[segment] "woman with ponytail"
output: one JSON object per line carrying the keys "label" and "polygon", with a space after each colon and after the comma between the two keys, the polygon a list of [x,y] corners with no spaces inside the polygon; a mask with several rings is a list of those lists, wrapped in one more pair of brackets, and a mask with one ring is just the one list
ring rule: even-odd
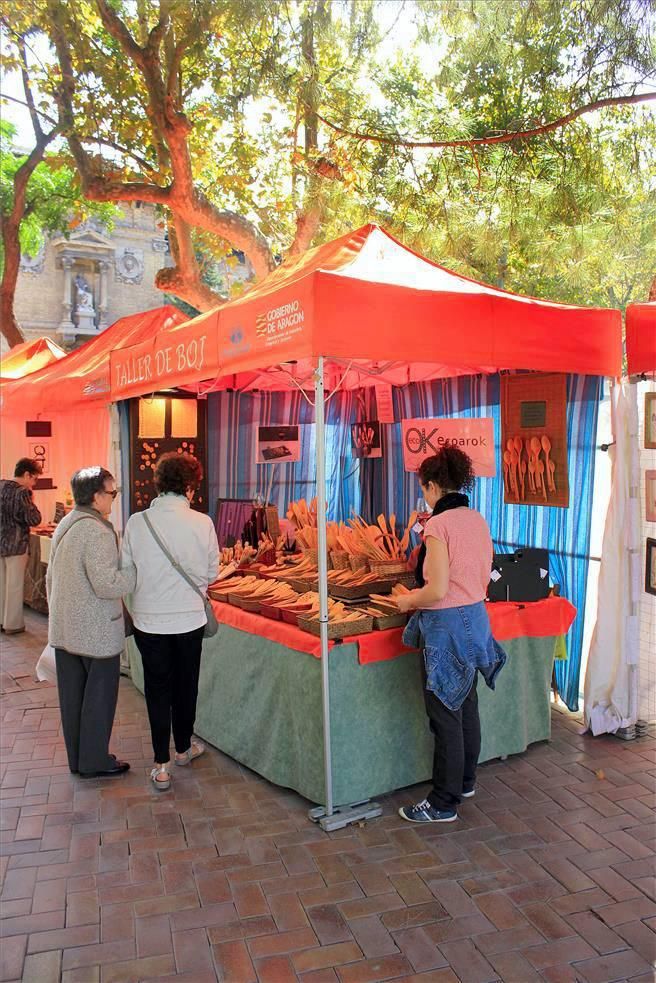
{"label": "woman with ponytail", "polygon": [[458,819],[457,808],[462,798],[473,797],[480,744],[480,726],[477,695],[477,675],[480,671],[489,687],[493,689],[496,677],[506,660],[505,652],[492,638],[485,602],[494,551],[488,525],[481,514],[470,507],[465,491],[473,486],[474,474],[471,458],[457,447],[448,444],[435,455],[423,461],[418,472],[421,489],[432,515],[427,522],[416,568],[417,589],[397,599],[400,610],[414,612],[403,635],[406,645],[424,650],[425,703],[435,741],[432,788],[427,798],[413,806],[400,808],[400,817],[415,823],[451,822]]}

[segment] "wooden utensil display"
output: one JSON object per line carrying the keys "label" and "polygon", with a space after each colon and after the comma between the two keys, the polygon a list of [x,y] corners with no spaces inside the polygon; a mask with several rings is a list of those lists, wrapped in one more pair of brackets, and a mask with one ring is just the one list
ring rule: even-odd
{"label": "wooden utensil display", "polygon": [[510,504],[519,504],[568,507],[569,501],[569,487],[567,477],[567,420],[566,381],[563,376],[534,373],[522,373],[517,375],[505,375],[501,377],[502,437],[501,442],[505,501]]}

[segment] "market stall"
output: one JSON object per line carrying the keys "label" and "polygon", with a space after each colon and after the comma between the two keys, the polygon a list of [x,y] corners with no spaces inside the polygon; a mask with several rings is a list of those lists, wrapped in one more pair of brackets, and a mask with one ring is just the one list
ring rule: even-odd
{"label": "market stall", "polygon": [[[330,829],[371,811],[337,809],[366,793],[356,775],[377,775],[390,757],[408,758],[395,775],[372,779],[367,795],[426,778],[425,760],[417,747],[426,747],[427,729],[422,709],[409,733],[402,728],[408,700],[421,700],[416,653],[391,652],[397,657],[361,664],[366,635],[330,648],[326,506],[325,405],[335,392],[383,384],[400,388],[427,380],[529,369],[551,374],[617,375],[621,363],[619,312],[577,308],[520,297],[459,277],[412,253],[375,226],[368,226],[282,266],[242,298],[138,346],[111,353],[112,398],[143,395],[165,385],[195,387],[199,392],[293,389],[313,392],[316,428],[317,562],[319,661],[287,640],[271,641],[259,621],[223,626],[216,649],[208,642],[203,678],[199,730],[229,753],[272,778],[295,787],[324,806],[313,814]],[[503,698],[501,684],[484,727],[487,756],[522,750],[529,741],[549,736],[542,728],[527,731],[509,707],[532,707],[523,723],[548,719],[551,670],[555,641],[568,629],[571,619],[533,634],[525,627],[507,638],[514,666],[506,671],[509,689]],[[261,744],[276,747],[270,732],[277,731],[283,744],[299,746],[315,758],[311,779],[295,779],[291,769],[269,767],[264,759],[253,765],[252,748],[242,729],[246,718]],[[495,475],[517,508],[541,508],[541,496],[549,507],[547,484],[538,480],[526,504],[516,484],[509,488],[492,452],[492,470],[478,472]],[[561,445],[547,443],[559,455],[556,476],[561,497],[550,508],[566,508],[567,462],[561,436]],[[526,434],[547,436],[540,405],[551,406],[549,394],[531,405]],[[298,736],[290,716],[306,694],[304,717],[313,717],[314,732]],[[364,704],[382,708],[369,736],[356,733]],[[279,670],[289,682],[281,682],[281,698],[268,702],[261,683]],[[491,720],[512,719],[511,734],[495,735]],[[539,709],[528,696],[531,669],[536,673]],[[529,467],[549,473],[550,458],[541,463],[535,450]],[[390,744],[385,743],[396,718],[401,729]],[[499,450],[501,433],[492,426],[492,445]],[[487,429],[474,439],[490,443]],[[218,691],[230,690],[229,706]],[[519,463],[510,457],[516,478]],[[416,427],[426,448],[426,434]],[[319,754],[324,768],[315,767]]]}

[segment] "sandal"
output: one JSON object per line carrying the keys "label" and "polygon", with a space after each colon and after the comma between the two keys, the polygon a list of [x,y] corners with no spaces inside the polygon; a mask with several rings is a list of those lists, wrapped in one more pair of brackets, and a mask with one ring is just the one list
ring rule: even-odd
{"label": "sandal", "polygon": [[169,790],[171,783],[171,779],[168,770],[168,763],[166,764],[156,765],[151,771],[150,776],[152,783],[157,790],[160,791]]}
{"label": "sandal", "polygon": [[176,753],[175,760],[175,764],[179,766],[187,766],[194,760],[204,754],[206,749],[202,743],[192,738],[189,749],[181,754]]}

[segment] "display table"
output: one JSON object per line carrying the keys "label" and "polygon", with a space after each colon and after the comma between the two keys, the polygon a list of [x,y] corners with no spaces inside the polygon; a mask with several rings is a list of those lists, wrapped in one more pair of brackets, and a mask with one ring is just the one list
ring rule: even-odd
{"label": "display table", "polygon": [[[301,651],[256,633],[267,620],[223,605],[214,606],[220,619],[239,619],[239,629],[223,622],[216,636],[204,642],[195,733],[273,783],[294,789],[312,802],[323,803],[324,790],[322,726],[321,663],[313,652]],[[329,656],[334,801],[337,806],[360,801],[431,778],[433,746],[423,700],[420,653],[402,650],[399,633],[397,656],[360,662],[360,648],[376,646],[376,634],[333,646]],[[502,641],[509,658],[492,693],[480,678],[478,687],[482,734],[481,762],[523,751],[532,743],[550,738],[550,686],[557,634],[538,637],[522,636]],[[128,642],[133,682],[143,691],[142,663],[132,638]],[[291,626],[284,626],[287,638],[306,648],[318,640]],[[390,639],[380,638],[378,645],[388,652]],[[270,622],[269,632],[284,628],[280,623]],[[564,632],[573,618],[563,616]]]}
{"label": "display table", "polygon": [[46,574],[52,538],[31,532],[29,539],[28,562],[25,570],[24,603],[33,609],[41,613],[48,614],[48,608],[46,590]]}

